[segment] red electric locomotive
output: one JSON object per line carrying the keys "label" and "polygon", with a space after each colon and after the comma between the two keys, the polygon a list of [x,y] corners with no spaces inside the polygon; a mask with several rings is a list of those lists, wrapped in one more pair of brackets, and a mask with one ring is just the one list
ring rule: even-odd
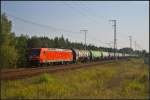
{"label": "red electric locomotive", "polygon": [[51,63],[69,63],[73,61],[73,55],[72,50],[68,49],[64,49],[50,48],[33,48],[30,50],[29,57],[29,61],[33,64],[37,64],[39,65]]}

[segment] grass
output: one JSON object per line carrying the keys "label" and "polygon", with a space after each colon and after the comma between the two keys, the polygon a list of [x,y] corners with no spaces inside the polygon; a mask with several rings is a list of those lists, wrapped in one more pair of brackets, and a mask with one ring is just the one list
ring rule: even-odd
{"label": "grass", "polygon": [[4,99],[10,98],[13,99],[47,99],[54,98],[59,99],[63,98],[63,99],[67,98],[76,99],[83,98],[94,99],[98,98],[105,99],[117,99],[115,98],[125,99],[129,98],[130,99],[148,99],[149,92],[148,88],[149,88],[149,80],[148,66],[144,64],[143,60],[141,59],[131,59],[127,61],[119,61],[111,63],[103,64],[92,67],[90,67],[79,69],[60,72],[55,73],[51,74],[46,73],[41,75],[29,78],[11,81],[11,80],[1,82],[1,98]]}

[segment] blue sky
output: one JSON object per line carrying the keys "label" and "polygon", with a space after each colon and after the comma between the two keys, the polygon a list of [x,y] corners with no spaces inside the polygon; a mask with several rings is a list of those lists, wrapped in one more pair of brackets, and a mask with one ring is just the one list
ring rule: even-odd
{"label": "blue sky", "polygon": [[[84,33],[79,31],[83,29],[88,29],[87,36],[87,44],[93,44],[99,46],[103,46],[108,47],[113,46],[113,44],[109,45],[105,43],[113,42],[113,31],[112,22],[109,22],[110,19],[117,19],[117,48],[129,47],[129,35],[131,35],[133,41],[132,46],[134,50],[135,48],[134,41],[138,42],[137,43],[137,49],[145,49],[149,52],[149,8],[148,1],[35,1],[11,1],[13,2],[7,1],[2,1],[1,4],[2,12],[5,12],[9,19],[12,20],[13,26],[12,31],[18,35],[23,34],[27,34],[30,36],[36,35],[39,36],[47,36],[52,38],[56,36],[60,36],[63,34],[64,37],[69,38],[70,41],[83,42],[84,44]],[[36,22],[35,23],[44,25],[46,26],[35,25],[30,22]],[[29,22],[25,22],[17,18],[20,18],[29,21]]]}

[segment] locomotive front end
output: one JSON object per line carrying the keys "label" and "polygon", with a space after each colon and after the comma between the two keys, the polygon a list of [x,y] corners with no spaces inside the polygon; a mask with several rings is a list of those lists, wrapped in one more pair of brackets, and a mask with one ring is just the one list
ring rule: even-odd
{"label": "locomotive front end", "polygon": [[39,48],[32,48],[29,52],[29,61],[31,64],[32,65],[39,65],[40,63],[40,53],[41,49]]}

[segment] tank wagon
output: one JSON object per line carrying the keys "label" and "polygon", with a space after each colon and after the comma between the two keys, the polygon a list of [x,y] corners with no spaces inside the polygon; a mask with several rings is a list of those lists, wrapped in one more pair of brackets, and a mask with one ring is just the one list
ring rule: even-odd
{"label": "tank wagon", "polygon": [[103,56],[102,51],[100,51],[90,50],[90,54],[91,54],[90,58],[92,61],[101,60]]}
{"label": "tank wagon", "polygon": [[113,52],[109,52],[109,58],[110,60],[114,59],[114,53]]}
{"label": "tank wagon", "polygon": [[122,53],[116,53],[116,55],[118,59],[122,58]]}
{"label": "tank wagon", "polygon": [[90,51],[86,50],[72,49],[73,57],[73,61],[74,63],[81,62],[86,62],[90,60]]}
{"label": "tank wagon", "polygon": [[102,59],[104,60],[108,60],[109,58],[109,52],[102,52]]}

